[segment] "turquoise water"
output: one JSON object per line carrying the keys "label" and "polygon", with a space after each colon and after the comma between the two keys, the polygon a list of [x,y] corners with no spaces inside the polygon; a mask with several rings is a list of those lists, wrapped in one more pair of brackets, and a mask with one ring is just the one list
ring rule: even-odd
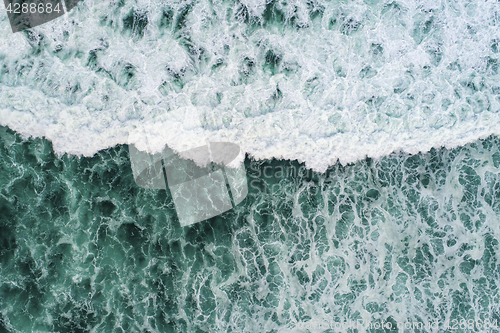
{"label": "turquoise water", "polygon": [[[0,128],[0,332],[386,332],[373,326],[380,321],[393,324],[409,322],[426,324],[470,320],[475,323],[499,321],[499,289],[500,139],[493,136],[452,150],[440,149],[417,155],[398,153],[377,160],[367,159],[345,166],[336,164],[323,173],[316,173],[293,161],[256,161],[247,157],[245,161],[250,194],[235,209],[191,227],[181,228],[169,193],[164,190],[144,190],[135,185],[126,146],[120,145],[102,151],[92,158],[54,155],[50,142],[44,139],[23,139],[8,128]],[[373,325],[344,330],[335,329],[334,324],[362,320]],[[493,332],[497,330],[454,325],[458,329],[439,332]],[[399,332],[432,332],[425,328],[403,329]]]}
{"label": "turquoise water", "polygon": [[[500,72],[500,3],[496,0],[380,0],[84,0],[63,16],[31,29],[14,34],[5,11],[0,9],[0,333],[7,332],[253,332],[373,332],[497,332],[500,324]],[[135,184],[128,146],[153,154],[167,147],[181,153],[209,142],[228,142],[240,146],[245,162],[249,194],[237,207],[207,221],[181,228],[171,190],[147,190]]]}
{"label": "turquoise water", "polygon": [[316,171],[322,172],[339,161],[345,165],[368,157],[378,158],[396,151],[416,153],[444,146],[454,148],[491,135],[500,135],[500,74],[499,70],[500,8],[498,1],[434,0],[377,1],[371,0],[223,0],[119,0],[84,0],[62,17],[21,33],[12,33],[6,13],[0,10],[0,123],[24,135],[49,138],[57,154],[90,155],[119,144],[135,144],[141,150],[161,151],[166,144],[176,152],[198,147],[201,142],[231,142],[256,159],[297,159]]}

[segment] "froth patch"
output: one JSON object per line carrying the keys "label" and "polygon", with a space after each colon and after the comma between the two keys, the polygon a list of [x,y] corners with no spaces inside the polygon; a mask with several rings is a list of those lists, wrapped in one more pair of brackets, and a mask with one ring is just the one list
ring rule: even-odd
{"label": "froth patch", "polygon": [[338,161],[345,164],[367,157],[380,157],[394,151],[418,152],[441,146],[452,147],[499,132],[498,41],[500,37],[496,24],[497,10],[494,1],[486,1],[473,8],[460,3],[437,6],[418,2],[368,4],[355,2],[345,4],[286,2],[235,1],[212,4],[203,1],[189,3],[86,1],[61,18],[19,34],[8,33],[7,16],[2,16],[0,95],[0,123],[28,136],[44,136],[52,140],[56,152],[89,156],[104,148],[127,142],[129,136],[137,137],[136,146],[147,146],[138,132],[146,130],[153,141],[149,146],[155,153],[166,145],[179,152],[207,141],[231,141],[257,159],[282,158],[302,161],[315,170],[322,171]]}

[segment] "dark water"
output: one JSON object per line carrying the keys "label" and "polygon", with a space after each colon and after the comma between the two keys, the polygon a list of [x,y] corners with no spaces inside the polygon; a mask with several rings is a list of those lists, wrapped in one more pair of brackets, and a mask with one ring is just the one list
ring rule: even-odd
{"label": "dark water", "polygon": [[[496,331],[477,326],[487,321],[499,322],[499,288],[500,139],[494,136],[454,150],[442,149],[416,155],[394,154],[379,160],[365,160],[352,165],[331,167],[326,174],[314,173],[295,162],[246,160],[250,193],[236,208],[212,219],[184,228],[180,227],[169,191],[140,189],[134,183],[126,145],[102,151],[94,157],[55,156],[49,141],[41,139],[24,140],[9,129],[0,128],[0,332],[355,332],[351,327],[346,330],[335,329],[335,324],[364,320],[357,332],[396,331],[399,323],[453,325],[458,328],[447,332]],[[428,332],[431,326],[415,327],[400,332]],[[381,321],[391,323],[393,330],[382,330],[374,325]]]}

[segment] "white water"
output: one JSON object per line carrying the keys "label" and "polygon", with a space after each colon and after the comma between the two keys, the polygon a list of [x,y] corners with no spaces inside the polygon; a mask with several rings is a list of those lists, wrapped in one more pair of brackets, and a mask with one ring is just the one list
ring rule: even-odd
{"label": "white water", "polygon": [[[494,134],[500,135],[500,78],[498,66],[500,33],[500,2],[489,0],[473,3],[466,1],[399,1],[397,6],[369,1],[313,1],[309,7],[306,1],[284,1],[276,5],[284,14],[287,23],[270,20],[253,28],[236,15],[245,7],[254,22],[264,22],[265,2],[260,0],[167,2],[138,0],[134,1],[84,1],[65,16],[26,32],[13,34],[4,9],[0,10],[0,122],[26,136],[44,136],[52,141],[55,152],[90,156],[102,149],[121,143],[133,143],[146,150],[146,132],[152,152],[159,151],[165,144],[176,150],[183,150],[210,141],[232,141],[256,159],[297,159],[318,172],[339,161],[344,164],[368,157],[378,157],[400,150],[412,153],[442,146],[453,147]],[[132,10],[136,10],[135,30],[124,29],[124,20]],[[179,31],[174,28],[181,11],[192,5]],[[163,12],[173,12],[173,23],[161,26]],[[149,21],[140,35],[138,27],[140,16]],[[359,22],[357,29],[349,31],[348,22]],[[273,69],[271,52],[280,57]],[[323,13],[316,17],[310,13],[321,8]],[[135,73],[129,80],[126,71]]]}

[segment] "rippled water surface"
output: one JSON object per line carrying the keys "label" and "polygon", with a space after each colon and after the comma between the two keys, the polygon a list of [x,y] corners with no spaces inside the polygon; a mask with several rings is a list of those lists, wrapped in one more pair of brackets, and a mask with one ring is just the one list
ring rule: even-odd
{"label": "rippled water surface", "polygon": [[0,124],[24,134],[50,138],[56,152],[88,156],[117,144],[136,143],[141,150],[146,150],[146,134],[150,137],[149,146],[155,153],[167,145],[177,151],[195,147],[206,140],[234,142],[256,159],[283,158],[305,162],[308,167],[322,172],[339,160],[344,164],[370,157],[377,158],[401,150],[411,153],[442,147],[453,148],[493,134],[500,135],[500,76],[499,72],[500,8],[496,0],[474,1],[465,0],[453,1],[292,0],[288,1],[238,0],[215,1],[203,0],[172,1],[158,0],[85,0],[64,16],[25,32],[12,34],[5,11],[0,11]]}
{"label": "rippled water surface", "polygon": [[[321,326],[352,320],[391,322],[395,328],[398,322],[443,323],[447,320],[498,321],[499,286],[500,142],[495,136],[453,150],[441,149],[415,155],[393,154],[378,160],[367,159],[348,166],[335,165],[320,175],[295,162],[246,160],[249,196],[233,210],[191,227],[181,228],[169,193],[164,190],[146,190],[135,186],[126,146],[118,146],[100,152],[92,158],[54,155],[49,140],[25,139],[3,127],[0,144],[0,288],[1,330],[11,332],[337,332]],[[382,332],[374,327],[367,332]]]}
{"label": "rippled water surface", "polygon": [[[0,332],[236,332],[497,332],[500,324],[500,138],[500,3],[496,0],[393,0],[279,0],[85,0],[61,17],[23,32],[13,33],[5,10],[0,9]],[[181,228],[171,191],[142,189],[134,182],[128,143],[152,154],[167,146],[179,153],[209,142],[236,143],[244,155],[249,195],[237,207],[204,222]]]}

